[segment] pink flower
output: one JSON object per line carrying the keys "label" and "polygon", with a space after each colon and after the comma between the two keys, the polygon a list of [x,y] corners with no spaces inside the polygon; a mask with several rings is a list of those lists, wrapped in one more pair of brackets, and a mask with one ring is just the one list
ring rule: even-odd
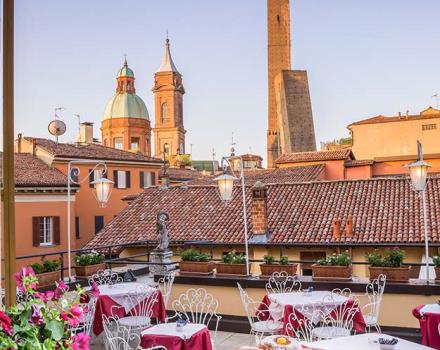
{"label": "pink flower", "polygon": [[83,312],[82,308],[77,305],[73,305],[72,307],[65,312],[61,312],[60,315],[61,319],[66,322],[72,327],[77,327],[81,321],[83,317]]}
{"label": "pink flower", "polygon": [[61,280],[57,282],[56,283],[57,289],[64,290],[62,291],[67,291],[69,290],[69,286],[65,284],[65,282]]}
{"label": "pink flower", "polygon": [[100,294],[99,288],[96,282],[93,282],[91,288],[90,292],[94,297],[98,297]]}
{"label": "pink flower", "polygon": [[42,301],[46,303],[54,298],[54,292],[52,291],[47,291],[46,293],[42,292],[38,292],[36,295],[36,297],[40,299]]}
{"label": "pink flower", "polygon": [[71,339],[72,341],[72,350],[89,350],[89,341],[90,337],[87,335],[83,333],[78,333],[80,334],[73,335]]}
{"label": "pink flower", "polygon": [[40,309],[37,305],[33,304],[31,308],[32,308],[32,313],[29,319],[29,322],[34,324],[36,325],[40,325],[44,323],[44,320],[41,313]]}
{"label": "pink flower", "polygon": [[[20,291],[23,292],[27,290],[27,288],[35,289],[37,286],[37,282],[34,281],[35,277],[35,274],[32,268],[33,267],[22,267],[21,272],[17,273],[14,274],[17,286]],[[30,281],[28,281],[28,277],[31,277]]]}
{"label": "pink flower", "polygon": [[13,329],[11,320],[7,314],[2,311],[0,311],[0,324],[1,328],[8,336],[12,336],[13,332]]}

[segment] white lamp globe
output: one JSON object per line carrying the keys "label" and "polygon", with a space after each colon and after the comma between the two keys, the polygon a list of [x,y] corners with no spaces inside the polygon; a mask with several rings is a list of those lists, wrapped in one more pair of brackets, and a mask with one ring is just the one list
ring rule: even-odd
{"label": "white lamp globe", "polygon": [[102,177],[90,183],[95,186],[94,187],[95,191],[95,196],[99,204],[102,208],[105,208],[107,204],[111,194],[112,186],[114,182],[106,178]]}
{"label": "white lamp globe", "polygon": [[214,179],[214,181],[217,181],[218,189],[219,187],[220,196],[223,201],[231,201],[232,199],[233,189],[233,185],[234,181],[239,180],[235,177],[227,174],[222,174],[224,175],[219,176]]}

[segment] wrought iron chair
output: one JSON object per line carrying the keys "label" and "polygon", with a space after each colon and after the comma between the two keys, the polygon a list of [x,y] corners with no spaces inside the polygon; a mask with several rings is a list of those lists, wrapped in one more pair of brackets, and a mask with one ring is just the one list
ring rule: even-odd
{"label": "wrought iron chair", "polygon": [[104,285],[121,283],[123,282],[123,278],[116,273],[108,269],[104,270],[99,270],[96,274],[92,275],[90,279],[88,281],[89,286],[93,286],[92,285],[94,281],[97,285]]}
{"label": "wrought iron chair", "polygon": [[373,326],[377,332],[381,333],[381,329],[379,323],[379,318],[381,303],[386,283],[386,275],[382,274],[378,276],[378,278],[371,281],[366,287],[366,295],[368,299],[368,303],[362,308],[362,311],[364,318],[366,324],[367,332],[370,332]]}
{"label": "wrought iron chair", "polygon": [[175,277],[175,272],[169,272],[169,273],[165,275],[158,280],[158,284],[164,301],[165,307],[166,309],[168,306],[168,304],[172,289],[173,284]]}
{"label": "wrought iron chair", "polygon": [[[351,295],[351,291],[348,289],[341,290],[337,289],[330,294],[324,297],[323,300],[317,309],[320,317],[321,326],[313,328],[312,337],[321,340],[337,338],[351,335],[353,328],[353,319],[359,309],[357,300]],[[338,295],[348,297],[350,294],[350,299],[342,303],[337,298]],[[339,290],[342,294],[336,294]]]}
{"label": "wrought iron chair", "polygon": [[293,312],[288,316],[287,320],[286,329],[287,335],[292,336],[297,339],[303,341],[310,342],[314,340],[312,334],[314,327],[314,320],[319,317],[318,312],[314,304],[305,304],[307,305],[296,306],[293,308]]}
{"label": "wrought iron chair", "polygon": [[92,326],[93,324],[96,306],[97,300],[97,298],[91,294],[89,302],[81,305],[83,309],[84,313],[83,317],[80,323],[77,327],[71,328],[72,333],[85,333],[86,335],[90,335]]}
{"label": "wrought iron chair", "polygon": [[203,324],[208,327],[211,321],[215,322],[214,334],[211,341],[214,343],[217,334],[218,326],[221,316],[217,315],[216,312],[218,308],[218,300],[214,298],[212,294],[208,293],[205,288],[197,288],[199,289],[190,288],[184,293],[180,295],[178,299],[173,301],[172,306],[175,313],[170,319],[184,316],[190,323]]}
{"label": "wrought iron chair", "polygon": [[237,285],[239,290],[242,303],[244,309],[249,322],[250,328],[250,344],[255,336],[258,344],[260,338],[264,336],[268,336],[278,334],[282,331],[283,325],[282,321],[271,319],[269,312],[269,306],[263,303],[255,301],[248,295],[247,291],[243,289],[237,281]]}
{"label": "wrought iron chair", "polygon": [[289,275],[286,271],[279,272],[274,272],[270,277],[266,285],[266,294],[279,293],[285,293],[296,292],[301,290],[301,282],[294,276]]}

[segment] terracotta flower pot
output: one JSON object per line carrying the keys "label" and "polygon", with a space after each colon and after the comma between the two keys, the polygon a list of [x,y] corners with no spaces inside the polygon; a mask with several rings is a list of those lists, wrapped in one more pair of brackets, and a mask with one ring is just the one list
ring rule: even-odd
{"label": "terracotta flower pot", "polygon": [[435,268],[436,277],[435,279],[436,281],[440,281],[440,267],[435,267],[434,270]]}
{"label": "terracotta flower pot", "polygon": [[75,266],[76,274],[76,276],[81,277],[89,277],[96,273],[100,270],[105,270],[106,266],[105,262],[100,264],[91,265],[83,266]]}
{"label": "terracotta flower pot", "polygon": [[215,266],[215,263],[211,261],[207,262],[185,261],[180,261],[179,266],[180,270],[180,274],[191,274],[204,275],[208,275],[212,274]]}
{"label": "terracotta flower pot", "polygon": [[370,266],[369,269],[370,277],[370,281],[378,278],[380,274],[386,275],[387,281],[400,282],[408,282],[410,278],[410,274],[411,266],[401,267],[374,267]]}
{"label": "terracotta flower pot", "polygon": [[36,278],[37,277],[39,282],[38,287],[45,287],[50,286],[55,284],[55,282],[61,279],[60,271],[55,271],[38,274],[36,274]]}
{"label": "terracotta flower pot", "polygon": [[[246,274],[246,265],[244,264],[233,264],[221,263],[217,263],[216,265],[216,269],[217,275],[240,275],[245,276]],[[249,271],[250,269],[251,263],[250,265],[249,263]]]}
{"label": "terracotta flower pot", "polygon": [[296,274],[298,264],[289,264],[285,265],[277,264],[267,264],[263,263],[265,264],[260,264],[261,274],[263,276],[270,276],[275,272],[280,272],[284,271],[288,273],[288,275],[295,276]]}
{"label": "terracotta flower pot", "polygon": [[314,264],[310,267],[312,267],[312,278],[314,279],[343,280],[347,280],[351,279],[352,275],[352,265],[346,266],[338,266],[322,265]]}

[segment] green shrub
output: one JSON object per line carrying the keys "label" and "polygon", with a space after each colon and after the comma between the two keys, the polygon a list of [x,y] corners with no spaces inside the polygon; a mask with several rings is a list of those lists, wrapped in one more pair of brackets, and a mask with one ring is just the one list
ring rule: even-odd
{"label": "green shrub", "polygon": [[398,247],[390,248],[386,249],[383,255],[376,250],[370,253],[366,253],[366,258],[370,266],[375,267],[401,267],[405,257],[405,252]]}
{"label": "green shrub", "polygon": [[235,250],[231,250],[233,251],[227,253],[222,256],[222,261],[223,263],[234,264],[245,264],[246,262],[246,256],[242,253],[236,253],[236,251]]}
{"label": "green shrub", "polygon": [[318,265],[325,266],[347,266],[351,265],[351,258],[348,252],[346,250],[345,252],[338,254],[335,253],[330,256],[326,258],[320,259],[316,262]]}
{"label": "green shrub", "polygon": [[101,264],[105,261],[105,256],[95,251],[91,251],[90,253],[86,253],[79,255],[76,256],[76,264],[79,266],[88,266],[92,265]]}
{"label": "green shrub", "polygon": [[433,262],[435,266],[436,267],[440,267],[440,256],[434,256],[433,258]]}
{"label": "green shrub", "polygon": [[61,261],[59,260],[44,260],[43,258],[42,263],[33,263],[31,266],[35,273],[38,274],[56,271],[59,270],[59,269],[61,265]]}
{"label": "green shrub", "polygon": [[265,264],[274,264],[275,260],[276,259],[272,256],[270,255],[266,255],[263,257]]}
{"label": "green shrub", "polygon": [[185,261],[206,262],[210,260],[211,258],[210,254],[204,253],[199,253],[197,250],[193,249],[186,249],[188,250],[184,250],[181,254],[181,261]]}
{"label": "green shrub", "polygon": [[286,256],[281,256],[280,260],[280,264],[283,265],[288,265],[289,263],[288,257]]}

